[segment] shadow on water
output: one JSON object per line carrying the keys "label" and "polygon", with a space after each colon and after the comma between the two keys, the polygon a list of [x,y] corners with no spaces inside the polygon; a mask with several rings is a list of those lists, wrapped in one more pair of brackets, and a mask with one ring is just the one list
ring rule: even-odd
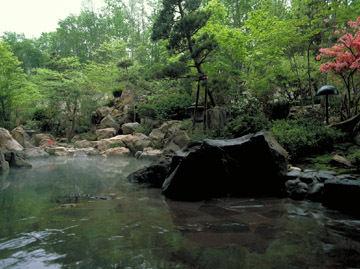
{"label": "shadow on water", "polygon": [[289,200],[269,199],[221,199],[199,203],[188,203],[168,201],[162,197],[159,190],[146,188],[127,182],[126,175],[144,166],[147,162],[126,158],[105,159],[104,158],[58,158],[33,161],[33,170],[16,170],[0,178],[0,268],[29,268],[33,269],[50,268],[204,268],[209,269],[227,268],[285,269],[298,268],[360,268],[360,220],[324,209],[319,204],[294,202]]}

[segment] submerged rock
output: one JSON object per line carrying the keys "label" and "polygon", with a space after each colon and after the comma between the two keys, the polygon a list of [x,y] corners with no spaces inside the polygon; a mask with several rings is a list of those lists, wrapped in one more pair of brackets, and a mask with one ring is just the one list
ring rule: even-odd
{"label": "submerged rock", "polygon": [[23,155],[18,152],[5,152],[4,157],[5,155],[5,160],[9,163],[10,167],[19,168],[32,168],[32,165],[24,159]]}
{"label": "submerged rock", "polygon": [[150,187],[161,188],[163,184],[165,179],[169,174],[171,170],[171,158],[166,158],[162,159],[158,162],[148,167],[146,167],[133,173],[128,176],[129,181],[134,182],[136,182],[142,184],[146,184],[150,186]]}
{"label": "submerged rock", "polygon": [[360,200],[360,180],[340,179],[335,179],[333,180],[326,181],[324,185],[323,204],[328,207],[344,211],[349,213],[360,214],[360,210],[359,206]]}

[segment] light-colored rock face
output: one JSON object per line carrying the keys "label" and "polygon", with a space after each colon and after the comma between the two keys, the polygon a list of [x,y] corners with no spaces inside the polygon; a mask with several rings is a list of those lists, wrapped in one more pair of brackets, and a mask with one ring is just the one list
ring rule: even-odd
{"label": "light-colored rock face", "polygon": [[163,151],[158,149],[156,149],[149,147],[144,149],[143,152],[138,152],[140,153],[136,155],[138,155],[137,158],[142,159],[149,159],[154,160],[159,158],[163,155]]}
{"label": "light-colored rock face", "polygon": [[47,148],[45,149],[48,154],[55,156],[79,156],[94,155],[98,155],[99,153],[99,151],[93,148],[84,148],[80,149],[61,147],[54,147],[50,148]]}
{"label": "light-colored rock face", "polygon": [[96,130],[97,139],[99,140],[113,137],[115,136],[117,132],[115,128],[106,128],[104,129],[100,129]]}
{"label": "light-colored rock face", "polygon": [[181,130],[181,121],[168,121],[170,122],[165,122],[162,126],[157,129],[155,129],[151,132],[149,136],[155,147],[160,148],[165,148],[165,152],[174,152],[188,145],[190,141],[190,138],[184,130]]}
{"label": "light-colored rock face", "polygon": [[134,134],[141,125],[139,123],[135,122],[133,123],[127,123],[123,124],[121,128],[124,135],[130,134]]}
{"label": "light-colored rock face", "polygon": [[119,135],[112,138],[107,139],[103,139],[99,141],[96,142],[96,148],[101,152],[111,148],[121,147],[125,147],[127,148],[134,154],[139,151],[143,151],[144,149],[145,148],[150,147],[152,143],[149,137],[143,134],[137,133],[136,133],[132,135]]}
{"label": "light-colored rock face", "polygon": [[114,147],[116,148],[112,148],[105,150],[103,153],[102,151],[102,155],[107,156],[129,156],[130,154],[130,150],[124,147]]}
{"label": "light-colored rock face", "polygon": [[190,139],[186,132],[182,130],[179,130],[170,137],[167,139],[166,144],[170,143],[174,143],[175,144],[181,148],[185,147],[186,146],[190,143]]}
{"label": "light-colored rock face", "polygon": [[133,91],[129,90],[124,90],[122,93],[121,97],[116,100],[116,107],[121,111],[126,111],[127,109],[128,108],[132,106],[134,102],[135,98]]}
{"label": "light-colored rock face", "polygon": [[35,146],[42,147],[49,147],[56,146],[56,142],[54,138],[50,135],[49,134],[45,134],[41,133],[42,134],[37,134],[34,136],[34,140]]}
{"label": "light-colored rock face", "polygon": [[153,142],[155,146],[160,148],[161,147],[163,146],[163,142],[166,134],[159,129],[155,129],[150,133],[149,137]]}
{"label": "light-colored rock face", "polygon": [[127,148],[129,148],[131,152],[135,154],[135,153],[139,151],[143,151],[146,148],[151,146],[153,144],[152,143],[149,137],[143,134],[139,133],[136,133],[132,135],[125,135],[122,139],[122,140]]}
{"label": "light-colored rock face", "polygon": [[23,146],[20,145],[11,135],[9,131],[3,128],[0,128],[0,150],[5,151],[21,151],[23,150]]}
{"label": "light-colored rock face", "polygon": [[74,143],[74,147],[77,148],[89,148],[94,147],[96,146],[96,142],[94,141],[83,140],[79,140]]}
{"label": "light-colored rock face", "polygon": [[96,142],[96,146],[95,147],[101,152],[102,152],[108,149],[118,147],[125,147],[125,145],[123,141],[122,140],[124,136],[122,135],[118,135],[120,136],[116,136],[109,139],[103,139],[99,141]]}
{"label": "light-colored rock face", "polygon": [[331,164],[335,166],[348,168],[352,167],[352,163],[349,160],[342,156],[338,155],[335,155],[332,157]]}
{"label": "light-colored rock face", "polygon": [[24,147],[26,148],[28,147],[32,147],[32,145],[30,142],[30,137],[26,132],[22,126],[19,126],[12,130],[11,133],[12,137],[20,144]]}
{"label": "light-colored rock face", "polygon": [[107,115],[106,117],[101,120],[99,127],[102,129],[111,128],[115,128],[113,129],[119,130],[120,126],[119,125],[114,119],[111,115]]}
{"label": "light-colored rock face", "polygon": [[36,147],[32,148],[28,148],[24,149],[23,154],[24,152],[24,157],[28,159],[37,158],[44,158],[49,157],[49,155],[44,149]]}
{"label": "light-colored rock face", "polygon": [[102,119],[104,118],[112,112],[112,109],[109,107],[101,107],[96,110],[96,114]]}

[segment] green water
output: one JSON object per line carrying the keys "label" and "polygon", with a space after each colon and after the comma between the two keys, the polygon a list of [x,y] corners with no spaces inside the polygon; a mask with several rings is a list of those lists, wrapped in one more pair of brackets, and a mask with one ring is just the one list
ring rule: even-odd
{"label": "green water", "polygon": [[253,200],[239,199],[222,199],[199,203],[185,203],[168,201],[163,198],[158,190],[145,188],[128,182],[125,177],[131,172],[143,167],[147,162],[126,158],[105,159],[101,158],[55,158],[51,159],[33,161],[34,169],[13,171],[8,175],[2,175],[0,182],[0,268],[38,269],[45,268],[129,268],[175,268],[233,269],[250,268],[258,269],[327,268],[360,268],[360,221],[333,211],[326,210],[317,204],[292,202],[288,200],[270,199]]}

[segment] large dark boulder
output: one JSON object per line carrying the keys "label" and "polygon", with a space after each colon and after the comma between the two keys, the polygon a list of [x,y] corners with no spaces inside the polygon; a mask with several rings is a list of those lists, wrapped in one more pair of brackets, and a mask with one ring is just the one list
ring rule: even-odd
{"label": "large dark boulder", "polygon": [[340,210],[344,212],[360,215],[360,210],[359,206],[360,200],[360,180],[342,179],[335,179],[326,181],[324,185],[323,198],[323,204],[328,207]]}
{"label": "large dark boulder", "polygon": [[275,140],[269,133],[261,132],[230,140],[206,140],[200,145],[190,146],[184,151],[179,153],[173,157],[172,172],[166,179],[163,185],[163,194],[169,198],[176,200],[186,200],[193,201],[225,196],[229,195],[234,196],[271,196],[280,194],[283,190],[284,186],[284,177],[287,172],[287,153]]}
{"label": "large dark boulder", "polygon": [[171,170],[171,158],[164,158],[160,160],[157,163],[144,168],[137,171],[133,173],[128,176],[128,180],[131,182],[135,182],[141,184],[145,184],[151,187],[157,188],[161,188],[165,179],[169,174]]}

